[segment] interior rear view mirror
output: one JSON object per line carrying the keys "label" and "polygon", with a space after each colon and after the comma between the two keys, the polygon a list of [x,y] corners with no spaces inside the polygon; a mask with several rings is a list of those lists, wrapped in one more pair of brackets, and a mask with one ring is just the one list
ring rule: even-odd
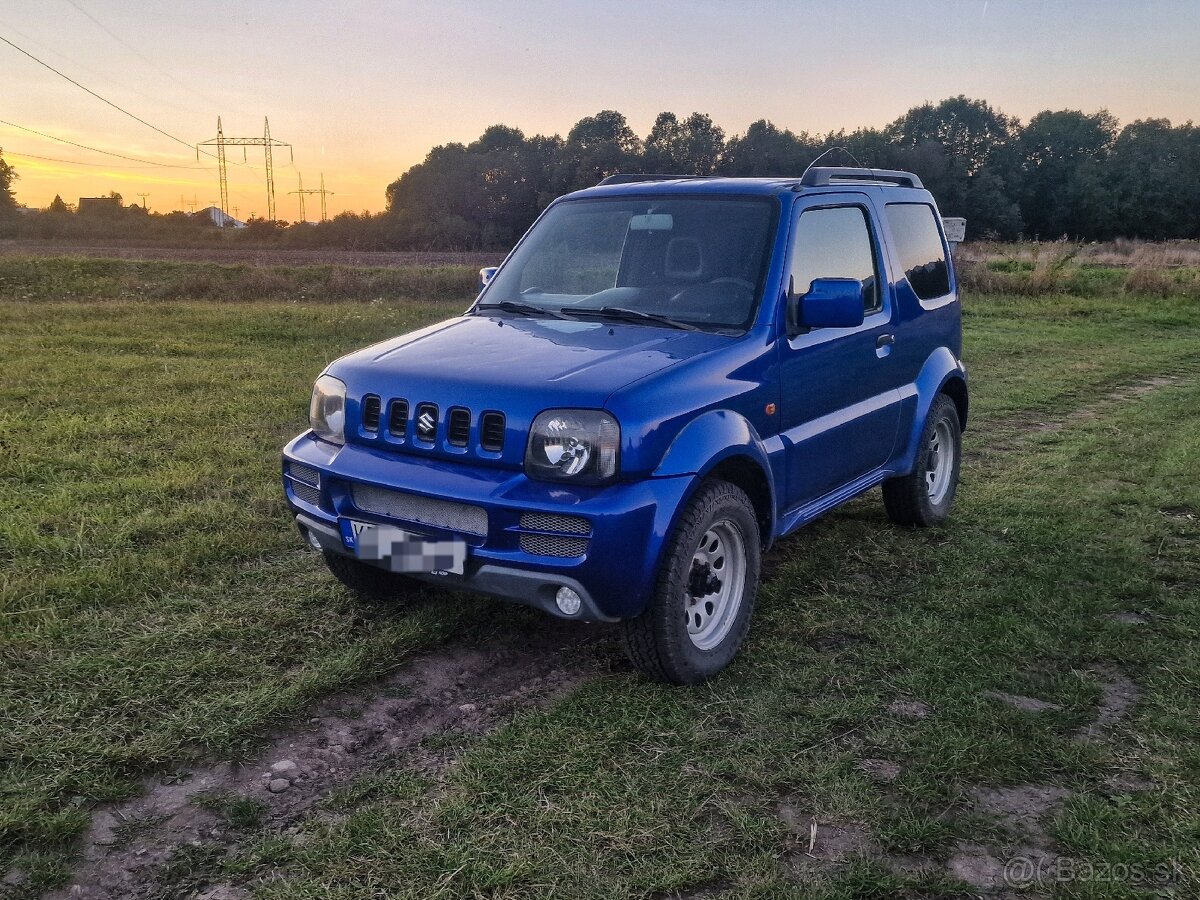
{"label": "interior rear view mirror", "polygon": [[673,227],[673,217],[669,214],[645,214],[631,217],[628,230],[635,231],[670,231]]}

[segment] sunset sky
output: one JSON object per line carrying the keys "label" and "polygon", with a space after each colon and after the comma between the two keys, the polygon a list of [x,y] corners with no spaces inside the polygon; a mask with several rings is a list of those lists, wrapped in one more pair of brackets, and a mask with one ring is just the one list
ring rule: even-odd
{"label": "sunset sky", "polygon": [[[152,210],[181,209],[181,196],[205,206],[219,195],[215,162],[183,146],[215,137],[218,114],[228,136],[261,136],[264,116],[269,116],[273,136],[294,145],[294,167],[286,149],[276,152],[278,217],[298,219],[297,175],[313,188],[324,172],[331,214],[345,209],[379,211],[387,184],[439,143],[472,141],[488,124],[503,123],[532,133],[566,133],[575,121],[602,109],[618,109],[643,137],[659,111],[706,112],[732,136],[760,117],[799,132],[885,124],[915,104],[965,92],[1023,119],[1045,108],[1108,109],[1124,123],[1139,118],[1200,119],[1200,3],[1190,0],[986,0],[822,3],[709,0],[702,2],[463,2],[412,2],[211,0],[200,5],[121,0],[2,0],[0,35],[181,142],[174,141],[116,110],[0,42],[0,121],[0,146],[19,173],[17,199],[30,206],[46,206],[57,192],[69,202],[115,190],[134,203],[145,192]],[[231,204],[242,218],[266,212],[261,149],[251,147],[246,166],[239,150],[230,153]],[[54,141],[13,125],[137,159],[120,159]]]}

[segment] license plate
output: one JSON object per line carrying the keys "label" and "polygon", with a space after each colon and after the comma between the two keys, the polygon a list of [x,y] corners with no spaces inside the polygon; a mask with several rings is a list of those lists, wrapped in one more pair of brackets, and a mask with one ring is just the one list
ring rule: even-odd
{"label": "license plate", "polygon": [[394,526],[343,519],[342,534],[343,540],[359,559],[382,565],[391,571],[403,573],[446,573],[463,574],[467,550],[465,541],[458,539],[435,539],[409,532]]}

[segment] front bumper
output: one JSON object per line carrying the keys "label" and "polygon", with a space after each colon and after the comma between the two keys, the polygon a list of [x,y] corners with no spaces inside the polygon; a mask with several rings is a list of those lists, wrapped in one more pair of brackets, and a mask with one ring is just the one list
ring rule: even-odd
{"label": "front bumper", "polygon": [[[335,446],[305,434],[292,441],[283,451],[285,493],[299,528],[311,545],[352,558],[355,553],[344,544],[340,522],[345,518],[396,524],[434,538],[458,537],[467,541],[468,555],[463,575],[433,573],[413,576],[446,586],[477,591],[531,605],[562,617],[553,599],[559,587],[570,586],[583,599],[583,609],[572,619],[614,621],[641,613],[654,583],[660,553],[677,509],[691,486],[690,476],[655,478],[598,488],[576,487],[530,480],[522,472],[392,453],[358,445]],[[486,525],[470,533],[364,510],[355,501],[355,488],[377,488],[434,500],[468,505],[486,512]],[[539,544],[530,537],[547,535],[542,529],[529,527],[527,513],[583,518],[591,526],[578,556],[552,556],[526,550]],[[292,462],[320,473],[317,489],[295,482],[288,474]]]}

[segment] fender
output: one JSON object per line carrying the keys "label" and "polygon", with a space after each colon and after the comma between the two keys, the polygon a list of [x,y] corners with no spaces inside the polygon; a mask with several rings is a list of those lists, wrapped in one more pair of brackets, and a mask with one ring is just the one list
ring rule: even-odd
{"label": "fender", "polygon": [[751,423],[742,415],[727,409],[707,411],[689,422],[673,440],[651,478],[693,476],[692,484],[683,499],[683,503],[710,472],[725,461],[738,456],[749,458],[759,468],[766,483],[769,501],[766,532],[762,536],[764,545],[768,546],[773,541],[777,517],[777,497],[773,473],[763,441]]}
{"label": "fender", "polygon": [[[902,418],[902,428],[907,424],[907,434],[903,431],[899,434],[895,457],[895,467],[902,473],[910,472],[915,464],[919,440],[935,397],[953,380],[961,381],[962,397],[966,397],[967,371],[962,362],[945,346],[940,346],[930,354],[914,382],[901,388],[905,407],[913,411]],[[965,428],[965,399],[963,408]]]}

